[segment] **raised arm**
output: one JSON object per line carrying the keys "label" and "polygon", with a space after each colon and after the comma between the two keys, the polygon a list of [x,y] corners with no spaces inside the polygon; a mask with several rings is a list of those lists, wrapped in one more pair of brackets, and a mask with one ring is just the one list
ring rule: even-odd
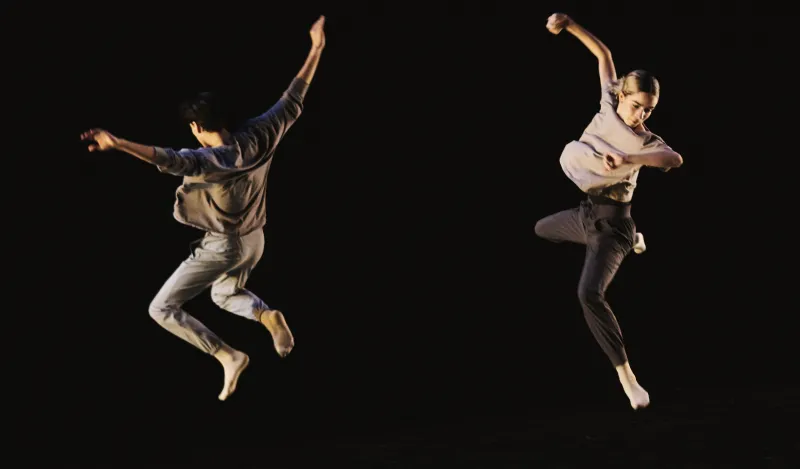
{"label": "raised arm", "polygon": [[244,134],[251,137],[241,142],[246,159],[255,158],[270,152],[300,115],[303,109],[303,103],[308,87],[313,80],[321,55],[326,43],[324,29],[325,17],[321,16],[312,26],[309,33],[311,37],[312,45],[304,64],[280,99],[268,110],[262,114],[249,120],[245,123]]}
{"label": "raised arm", "polygon": [[302,68],[296,77],[308,84],[312,82],[322,51],[325,47],[326,41],[324,30],[325,17],[321,16],[313,25],[309,33],[312,41],[312,46],[308,56]]}
{"label": "raised arm", "polygon": [[566,15],[561,13],[555,13],[549,17],[546,27],[552,33],[557,35],[564,29],[565,29],[580,40],[592,53],[598,59],[599,72],[601,88],[611,81],[616,80],[617,76],[611,53],[607,46],[591,33]]}

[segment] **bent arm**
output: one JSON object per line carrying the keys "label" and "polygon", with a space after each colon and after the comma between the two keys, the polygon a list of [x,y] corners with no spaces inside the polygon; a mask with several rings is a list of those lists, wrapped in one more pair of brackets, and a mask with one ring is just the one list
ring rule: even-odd
{"label": "bent arm", "polygon": [[636,164],[653,167],[665,169],[680,167],[683,163],[683,159],[681,155],[670,149],[660,149],[650,152],[635,154],[628,154],[625,159],[627,163]]}
{"label": "bent arm", "polygon": [[582,42],[592,53],[598,59],[599,72],[601,87],[614,80],[617,78],[615,67],[610,50],[606,45],[590,32],[580,25],[571,20],[565,29]]}

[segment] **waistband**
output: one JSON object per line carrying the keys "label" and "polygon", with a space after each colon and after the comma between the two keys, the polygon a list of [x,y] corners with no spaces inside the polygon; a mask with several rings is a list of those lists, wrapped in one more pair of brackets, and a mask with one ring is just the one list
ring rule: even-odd
{"label": "waistband", "polygon": [[620,202],[606,197],[590,195],[587,200],[588,205],[589,205],[594,213],[602,217],[631,217],[631,202]]}

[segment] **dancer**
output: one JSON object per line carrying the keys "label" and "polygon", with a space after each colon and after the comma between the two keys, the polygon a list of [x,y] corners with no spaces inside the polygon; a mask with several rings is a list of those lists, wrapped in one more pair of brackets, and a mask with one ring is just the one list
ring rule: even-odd
{"label": "dancer", "polygon": [[275,349],[281,357],[287,356],[294,346],[294,340],[281,311],[271,309],[254,294],[244,288],[249,275],[260,259],[264,249],[264,236],[267,176],[276,147],[302,112],[304,97],[314,75],[326,41],[324,31],[325,17],[321,16],[310,29],[311,49],[302,68],[278,101],[266,112],[247,121],[234,132],[229,132],[222,107],[215,97],[207,92],[183,104],[183,115],[202,148],[177,150],[133,143],[101,129],[94,129],[81,134],[82,140],[92,140],[88,151],[120,150],[158,167],[158,171],[185,178],[175,194],[174,217],[181,223],[205,231],[205,235],[158,292],[149,307],[150,316],[166,330],[216,358],[224,369],[224,384],[218,398],[224,401],[234,392],[240,375],[249,363],[248,355],[229,346],[205,326],[182,309],[182,305],[210,287],[212,300],[221,308],[245,318],[260,322],[271,333]]}
{"label": "dancer", "polygon": [[560,158],[563,171],[588,197],[578,207],[554,214],[537,221],[535,234],[550,241],[579,243],[586,246],[586,254],[578,288],[578,297],[591,332],[616,369],[621,384],[634,409],[647,407],[650,401],[649,394],[637,381],[629,363],[619,325],[605,298],[605,292],[624,258],[630,251],[643,252],[645,248],[643,237],[636,229],[631,213],[631,201],[640,168],[646,165],[667,170],[682,165],[682,157],[674,151],[658,136],[652,133],[644,124],[658,103],[660,86],[655,77],[643,70],[636,70],[618,79],[610,51],[602,42],[566,15],[557,13],[550,16],[546,26],[551,33],[558,34],[565,29],[580,40],[598,58],[601,89],[600,109],[578,140],[566,145]]}

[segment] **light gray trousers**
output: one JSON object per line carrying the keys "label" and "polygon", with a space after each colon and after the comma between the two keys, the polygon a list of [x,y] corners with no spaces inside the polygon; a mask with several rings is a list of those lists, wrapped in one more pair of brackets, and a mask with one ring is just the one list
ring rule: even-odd
{"label": "light gray trousers", "polygon": [[182,309],[183,305],[211,286],[211,298],[218,306],[227,311],[257,322],[261,313],[269,308],[263,301],[244,287],[250,273],[262,256],[264,249],[264,230],[258,229],[243,237],[222,235],[207,233],[202,239],[189,257],[182,263],[165,283],[150,304],[149,313],[154,320],[168,331],[207,353],[214,354],[223,344],[221,339],[200,322]]}

